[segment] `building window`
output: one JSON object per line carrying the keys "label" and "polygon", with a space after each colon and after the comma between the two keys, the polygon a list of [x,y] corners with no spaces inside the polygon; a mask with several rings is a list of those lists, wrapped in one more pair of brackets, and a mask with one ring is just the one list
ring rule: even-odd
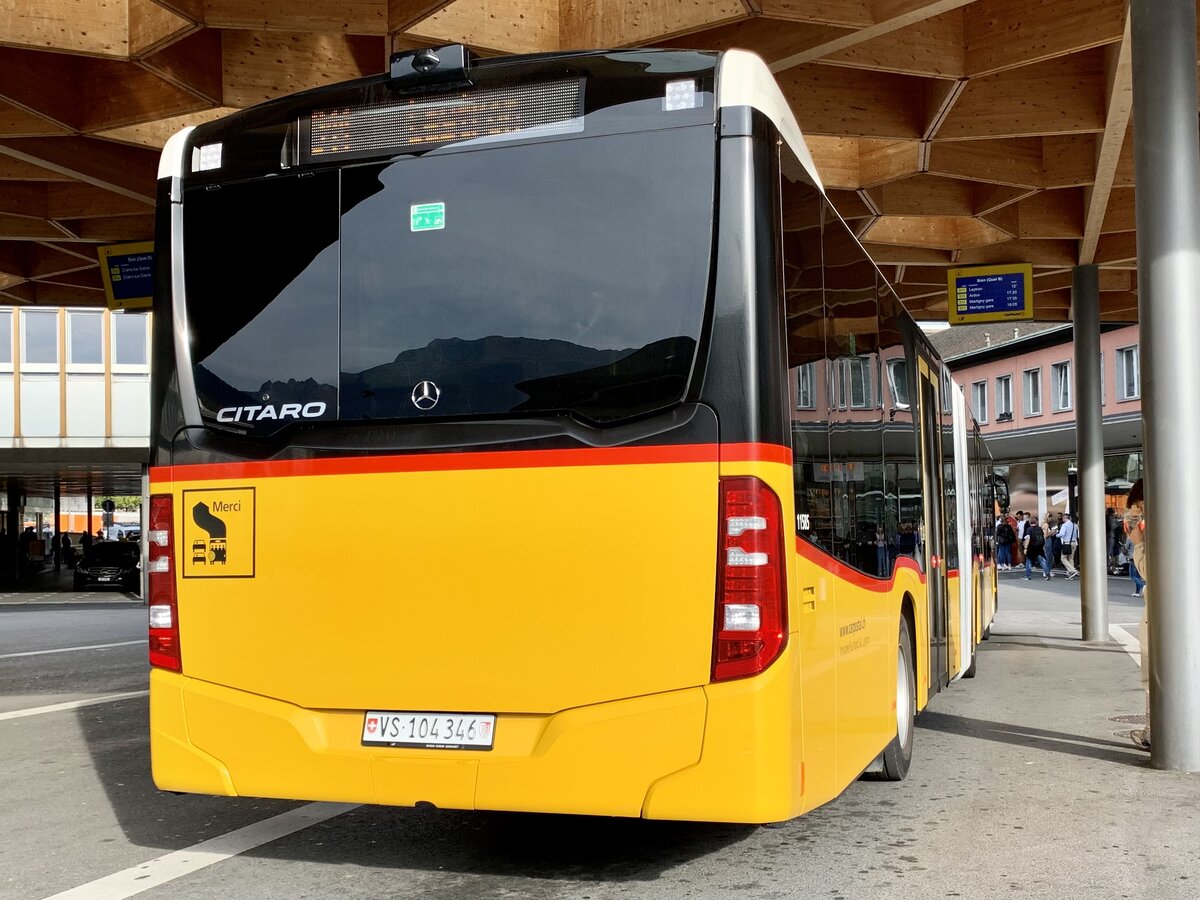
{"label": "building window", "polygon": [[98,311],[69,311],[67,317],[67,341],[68,365],[73,368],[103,369],[103,313]]}
{"label": "building window", "polygon": [[1131,347],[1121,348],[1116,351],[1117,400],[1123,400],[1136,399],[1140,397],[1139,347],[1136,345]]}
{"label": "building window", "polygon": [[1013,418],[1012,389],[1012,375],[1004,375],[996,378],[996,422],[1011,422]]}
{"label": "building window", "polygon": [[147,315],[138,313],[130,314],[118,312],[112,315],[114,348],[113,355],[113,367],[146,367],[148,358],[147,349]]}
{"label": "building window", "polygon": [[11,371],[13,361],[12,344],[13,312],[11,308],[0,308],[0,370]]}
{"label": "building window", "polygon": [[987,413],[987,380],[972,383],[972,411],[975,417],[976,421],[982,424],[988,422]]}
{"label": "building window", "polygon": [[1032,417],[1041,415],[1042,411],[1041,388],[1041,373],[1040,368],[1024,370],[1023,377],[1024,417]]}
{"label": "building window", "polygon": [[810,362],[797,366],[797,408],[804,409],[815,409],[815,363]]}
{"label": "building window", "polygon": [[831,409],[843,409],[847,408],[846,373],[845,361],[841,359],[830,360],[827,366],[827,371],[829,376],[828,387],[828,404]]}
{"label": "building window", "polygon": [[871,396],[872,380],[870,374],[870,357],[855,357],[846,359],[846,364],[849,370],[850,394],[850,406],[854,409],[866,409],[871,407]]}
{"label": "building window", "polygon": [[1069,360],[1052,365],[1051,377],[1052,387],[1052,409],[1055,413],[1072,409],[1071,388],[1071,373]]}
{"label": "building window", "polygon": [[898,409],[908,409],[910,405],[908,393],[907,370],[906,359],[898,358],[887,361],[887,369],[890,389],[894,407]]}
{"label": "building window", "polygon": [[38,311],[24,311],[22,315],[22,368],[28,370],[56,371],[58,367],[58,311]]}

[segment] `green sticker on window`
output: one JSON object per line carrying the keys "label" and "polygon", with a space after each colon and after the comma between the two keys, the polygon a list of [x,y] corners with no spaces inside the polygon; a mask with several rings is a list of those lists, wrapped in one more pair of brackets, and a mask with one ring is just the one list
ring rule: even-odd
{"label": "green sticker on window", "polygon": [[445,202],[440,202],[433,203],[415,204],[410,206],[410,228],[412,232],[416,232],[445,229]]}

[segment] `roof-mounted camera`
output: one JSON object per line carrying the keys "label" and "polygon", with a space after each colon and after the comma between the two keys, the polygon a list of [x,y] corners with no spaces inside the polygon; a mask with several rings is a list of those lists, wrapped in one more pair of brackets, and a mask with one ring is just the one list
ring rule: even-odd
{"label": "roof-mounted camera", "polygon": [[427,88],[469,85],[470,51],[461,44],[431,48],[425,48],[393,54],[390,58],[390,77],[395,88],[404,91],[419,91]]}

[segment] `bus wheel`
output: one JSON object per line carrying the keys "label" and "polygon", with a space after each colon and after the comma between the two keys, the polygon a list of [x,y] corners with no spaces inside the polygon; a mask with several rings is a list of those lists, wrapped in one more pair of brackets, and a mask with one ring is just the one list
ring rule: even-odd
{"label": "bus wheel", "polygon": [[912,757],[914,734],[915,700],[915,672],[911,637],[907,620],[901,617],[899,632],[896,681],[896,702],[897,734],[883,751],[883,777],[890,781],[904,780],[908,772]]}

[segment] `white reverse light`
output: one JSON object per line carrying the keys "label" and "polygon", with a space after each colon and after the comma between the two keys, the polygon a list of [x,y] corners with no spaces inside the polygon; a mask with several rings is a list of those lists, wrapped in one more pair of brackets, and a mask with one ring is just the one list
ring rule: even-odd
{"label": "white reverse light", "polygon": [[739,536],[747,531],[759,531],[766,530],[767,526],[767,522],[765,517],[757,516],[739,516],[727,518],[727,535],[733,537]]}
{"label": "white reverse light", "polygon": [[724,604],[724,631],[739,631],[746,632],[759,630],[761,621],[761,615],[759,607],[754,604]]}
{"label": "white reverse light", "polygon": [[169,629],[173,627],[173,617],[172,608],[168,605],[153,605],[149,607],[149,627],[159,629]]}
{"label": "white reverse light", "polygon": [[749,553],[738,547],[727,548],[727,567],[743,567],[766,566],[769,562],[768,554],[764,552],[757,552]]}
{"label": "white reverse light", "polygon": [[168,546],[169,540],[168,532],[164,529],[158,530],[150,530],[148,533],[148,538],[151,543],[164,548]]}
{"label": "white reverse light", "polygon": [[170,571],[170,556],[160,556],[149,561],[148,572],[153,573],[166,573]]}
{"label": "white reverse light", "polygon": [[670,111],[697,108],[700,104],[696,89],[696,82],[691,80],[667,82],[663,105],[664,111]]}

